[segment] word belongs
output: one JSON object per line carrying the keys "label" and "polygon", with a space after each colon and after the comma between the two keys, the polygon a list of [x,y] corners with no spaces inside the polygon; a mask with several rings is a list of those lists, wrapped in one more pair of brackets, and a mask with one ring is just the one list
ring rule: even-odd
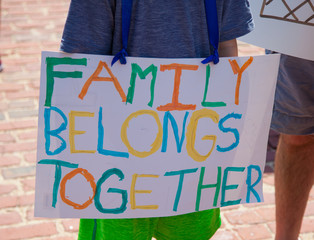
{"label": "word belongs", "polygon": [[[170,111],[164,112],[163,125],[160,120],[158,113],[152,110],[139,110],[129,115],[125,120],[121,127],[121,140],[127,148],[129,152],[116,151],[104,148],[104,128],[102,122],[102,107],[100,107],[98,114],[98,123],[97,130],[98,134],[97,151],[99,154],[116,157],[129,158],[129,154],[140,158],[144,158],[150,156],[160,149],[162,153],[167,151],[168,137],[168,125],[171,124],[176,143],[177,152],[181,153],[183,144],[186,138],[186,149],[189,156],[194,160],[198,162],[203,162],[210,156],[215,146],[217,151],[221,152],[225,152],[233,150],[238,146],[240,139],[239,131],[235,128],[225,127],[224,123],[231,119],[241,119],[242,115],[235,113],[230,113],[220,119],[217,112],[209,109],[201,109],[192,112],[188,125],[187,120],[190,113],[186,111],[184,116],[181,136],[179,135],[178,124]],[[69,116],[69,120],[63,112],[58,107],[51,107],[45,108],[44,113],[45,128],[44,132],[45,138],[45,150],[47,155],[55,155],[59,154],[67,148],[66,140],[61,137],[60,133],[66,130],[69,122],[69,130],[68,134],[71,153],[95,153],[97,150],[88,150],[76,149],[75,144],[75,135],[80,135],[86,132],[75,129],[75,117],[94,117],[95,113],[78,111],[70,111]],[[158,130],[154,141],[151,145],[151,149],[147,151],[140,151],[133,148],[129,140],[127,131],[130,121],[141,115],[148,115],[154,118]],[[201,140],[208,140],[212,141],[212,146],[206,154],[200,154],[196,149],[196,132],[199,121],[204,118],[209,119],[213,124],[217,125],[221,132],[233,135],[234,141],[230,146],[216,146],[217,135],[205,135]],[[51,129],[51,113],[52,111],[61,116],[63,121],[57,129]],[[58,138],[61,144],[57,149],[51,149],[51,137]],[[213,126],[208,123],[209,130]]]}

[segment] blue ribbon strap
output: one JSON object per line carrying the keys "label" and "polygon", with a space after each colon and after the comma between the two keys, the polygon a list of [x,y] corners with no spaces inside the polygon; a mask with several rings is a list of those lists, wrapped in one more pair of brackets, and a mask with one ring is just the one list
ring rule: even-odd
{"label": "blue ribbon strap", "polygon": [[217,64],[219,61],[219,57],[218,50],[216,49],[212,50],[214,51],[214,53],[202,61],[203,64],[208,64],[206,63],[213,62],[215,64]]}
{"label": "blue ribbon strap", "polygon": [[120,52],[115,55],[112,61],[111,66],[113,66],[115,62],[117,62],[119,60],[121,64],[126,64],[126,62],[127,62],[125,57],[128,56],[127,52],[125,48],[123,48]]}
{"label": "blue ribbon strap", "polygon": [[216,0],[205,0],[205,4],[206,16],[208,31],[209,39],[211,47],[211,52],[213,52],[213,54],[202,61],[203,64],[206,64],[212,61],[216,65],[219,61],[218,47],[219,43],[219,33],[218,18],[217,13]]}
{"label": "blue ribbon strap", "polygon": [[122,43],[123,47],[121,51],[116,54],[112,61],[111,66],[113,66],[113,64],[119,60],[121,64],[126,64],[126,56],[128,56],[127,49],[129,32],[131,19],[132,8],[133,0],[122,0],[121,4],[122,4],[121,8],[122,14]]}
{"label": "blue ribbon strap", "polygon": [[[201,62],[204,64],[211,62],[217,64],[219,61],[218,47],[219,43],[219,35],[218,18],[217,13],[216,0],[204,0],[205,3],[206,17],[209,39],[212,54]],[[127,49],[129,32],[131,19],[132,8],[133,0],[122,0],[122,4],[121,8],[122,14],[122,46],[123,44],[122,50],[115,55],[112,61],[111,66],[113,66],[115,62],[119,60],[121,64],[127,64],[126,56],[128,56]]]}

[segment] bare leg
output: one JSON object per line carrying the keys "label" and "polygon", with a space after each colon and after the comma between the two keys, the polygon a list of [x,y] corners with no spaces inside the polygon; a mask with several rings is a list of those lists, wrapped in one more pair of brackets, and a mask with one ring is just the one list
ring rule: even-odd
{"label": "bare leg", "polygon": [[311,188],[314,182],[314,136],[312,135],[302,136],[281,134],[277,150],[275,162],[275,186],[276,208],[276,240],[294,240],[298,239],[304,213]]}

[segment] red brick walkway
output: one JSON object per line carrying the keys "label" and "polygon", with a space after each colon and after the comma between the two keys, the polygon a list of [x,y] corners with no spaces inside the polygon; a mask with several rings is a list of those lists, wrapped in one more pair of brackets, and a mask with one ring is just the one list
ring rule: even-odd
{"label": "red brick walkway", "polygon": [[[0,75],[0,202],[0,240],[19,239],[30,239],[71,240],[76,239],[79,221],[71,219],[38,219],[33,217],[35,159],[36,152],[37,116],[39,85],[40,54],[42,50],[58,51],[60,39],[68,8],[69,0],[2,0],[2,12],[0,48],[4,70]],[[245,205],[223,208],[222,213],[223,226],[215,236],[213,240],[249,239],[253,240],[258,239],[265,240],[274,238],[274,182],[272,170],[273,164],[272,157],[274,152],[269,152],[269,159],[267,163],[267,173],[264,177],[264,183],[265,203],[256,205]],[[314,239],[314,191],[312,191],[302,227],[302,237],[307,240]],[[263,54],[263,49],[241,43],[240,48],[241,55]]]}

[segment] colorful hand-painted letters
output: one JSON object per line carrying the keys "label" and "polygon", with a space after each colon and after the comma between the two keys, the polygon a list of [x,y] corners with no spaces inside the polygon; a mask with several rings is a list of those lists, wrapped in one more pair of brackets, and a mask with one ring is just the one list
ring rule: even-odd
{"label": "colorful hand-painted letters", "polygon": [[200,59],[165,59],[129,58],[126,65],[115,65],[109,68],[112,56],[105,56],[44,52],[42,56],[42,66],[39,111],[39,118],[35,215],[48,217],[117,218],[170,216],[237,204],[262,201],[262,174],[265,162],[266,146],[279,56],[222,59],[218,65],[203,65]]}

